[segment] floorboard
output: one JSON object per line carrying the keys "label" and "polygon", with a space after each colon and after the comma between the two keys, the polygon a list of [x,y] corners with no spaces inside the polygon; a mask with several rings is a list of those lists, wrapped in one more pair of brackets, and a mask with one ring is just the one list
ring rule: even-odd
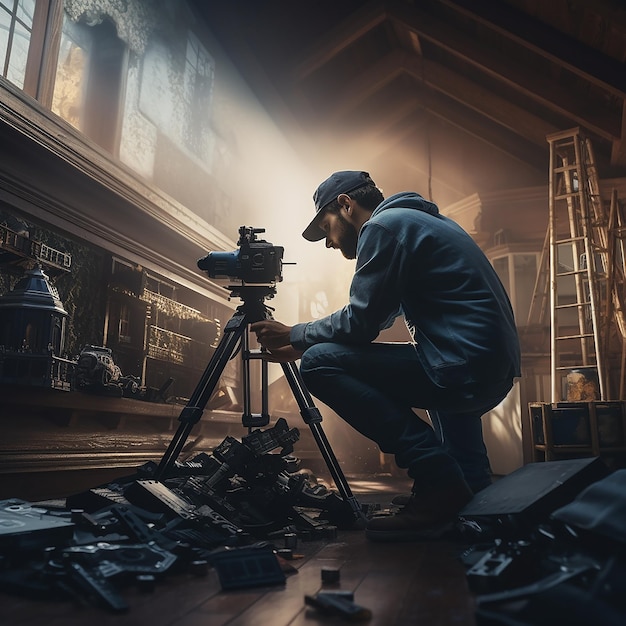
{"label": "floorboard", "polygon": [[[335,540],[299,541],[296,551],[303,557],[289,562],[297,571],[288,575],[284,585],[222,592],[216,571],[211,568],[204,578],[187,574],[173,575],[159,582],[153,592],[144,592],[132,587],[122,589],[122,593],[131,608],[127,613],[115,614],[75,601],[43,601],[20,598],[0,591],[0,624],[15,626],[213,626],[313,626],[317,624],[345,624],[345,620],[337,616],[325,614],[305,604],[305,597],[326,589],[339,589],[353,592],[355,602],[371,611],[371,617],[366,623],[372,626],[413,626],[420,624],[475,626],[473,599],[468,589],[464,567],[458,557],[462,547],[445,541],[416,543],[384,544],[368,542],[362,531],[339,531]],[[386,507],[395,493],[405,492],[409,485],[403,479],[351,480],[352,489],[359,500],[379,503]],[[339,567],[340,581],[332,585],[323,582],[321,573],[324,566]]]}

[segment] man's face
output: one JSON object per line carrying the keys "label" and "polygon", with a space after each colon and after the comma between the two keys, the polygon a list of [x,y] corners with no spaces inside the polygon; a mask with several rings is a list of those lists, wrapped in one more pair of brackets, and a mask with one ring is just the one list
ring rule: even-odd
{"label": "man's face", "polygon": [[347,259],[355,259],[357,246],[358,234],[356,228],[343,216],[341,212],[337,213],[332,212],[325,215],[320,222],[320,227],[326,234],[326,247],[331,248],[340,249],[343,255]]}

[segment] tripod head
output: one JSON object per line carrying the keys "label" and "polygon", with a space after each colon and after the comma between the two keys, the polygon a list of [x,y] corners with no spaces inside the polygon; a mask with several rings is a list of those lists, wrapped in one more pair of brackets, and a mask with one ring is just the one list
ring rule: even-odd
{"label": "tripod head", "polygon": [[227,288],[230,290],[230,297],[236,297],[242,299],[242,304],[236,309],[239,313],[244,314],[250,323],[272,318],[269,307],[265,304],[265,300],[272,298],[276,293],[276,286],[266,286],[244,285],[234,286],[232,285]]}
{"label": "tripod head", "polygon": [[241,299],[245,304],[254,301],[258,301],[263,302],[274,297],[276,293],[276,285],[254,285],[244,284],[242,285],[230,285],[226,288],[230,291],[230,298],[235,297]]}

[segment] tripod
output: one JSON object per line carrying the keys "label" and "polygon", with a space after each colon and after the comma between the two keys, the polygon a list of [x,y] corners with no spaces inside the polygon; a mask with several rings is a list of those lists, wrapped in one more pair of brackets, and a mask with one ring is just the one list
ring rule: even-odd
{"label": "tripod", "polygon": [[[275,293],[275,286],[246,285],[239,287],[230,287],[232,296],[239,297],[243,301],[224,328],[224,334],[199,382],[179,417],[180,424],[155,473],[157,481],[167,477],[194,426],[200,419],[206,405],[213,393],[228,362],[234,355],[238,345],[241,340],[244,375],[243,387],[244,401],[243,425],[249,429],[262,427],[269,423],[267,362],[260,350],[254,352],[249,349],[249,325],[257,321],[272,319],[270,311],[263,301]],[[344,504],[348,506],[357,526],[364,526],[365,516],[358,501],[354,497],[322,427],[322,416],[305,386],[295,362],[281,363],[283,372],[298,405],[304,422],[308,425],[324,459]],[[261,414],[251,414],[250,409],[250,359],[261,359],[262,409]]]}

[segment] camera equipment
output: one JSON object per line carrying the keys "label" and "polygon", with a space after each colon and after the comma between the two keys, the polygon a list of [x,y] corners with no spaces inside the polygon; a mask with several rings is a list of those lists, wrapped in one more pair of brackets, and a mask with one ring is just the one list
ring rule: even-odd
{"label": "camera equipment", "polygon": [[[212,277],[223,276],[240,280],[242,285],[229,287],[232,296],[238,297],[243,301],[224,328],[223,336],[189,400],[179,416],[180,424],[154,475],[157,481],[176,475],[176,462],[194,425],[201,419],[204,408],[211,397],[229,360],[239,351],[241,355],[243,372],[243,425],[249,429],[249,443],[265,448],[266,444],[258,433],[252,431],[268,424],[270,420],[268,409],[268,364],[261,349],[251,350],[249,344],[249,324],[273,318],[264,301],[275,294],[275,282],[282,279],[280,273],[283,248],[256,239],[256,234],[265,230],[242,226],[240,230],[239,251],[213,256],[220,253],[210,253],[197,264]],[[295,362],[281,363],[286,379],[294,395],[304,422],[308,425],[332,476],[353,526],[363,526],[366,520],[363,510],[353,495],[321,425],[322,416],[305,386]],[[250,364],[252,360],[261,360],[261,414],[253,414],[250,410]],[[278,434],[286,437],[286,447],[292,443],[289,432]]]}
{"label": "camera equipment", "polygon": [[238,250],[227,252],[210,252],[204,257],[198,260],[197,264],[199,268],[207,273],[210,278],[227,278],[233,280],[240,280],[242,284],[259,285],[266,284],[271,285],[282,280],[282,260],[284,247],[275,246],[264,240],[257,239],[257,233],[263,233],[266,229],[241,226],[239,230]]}

